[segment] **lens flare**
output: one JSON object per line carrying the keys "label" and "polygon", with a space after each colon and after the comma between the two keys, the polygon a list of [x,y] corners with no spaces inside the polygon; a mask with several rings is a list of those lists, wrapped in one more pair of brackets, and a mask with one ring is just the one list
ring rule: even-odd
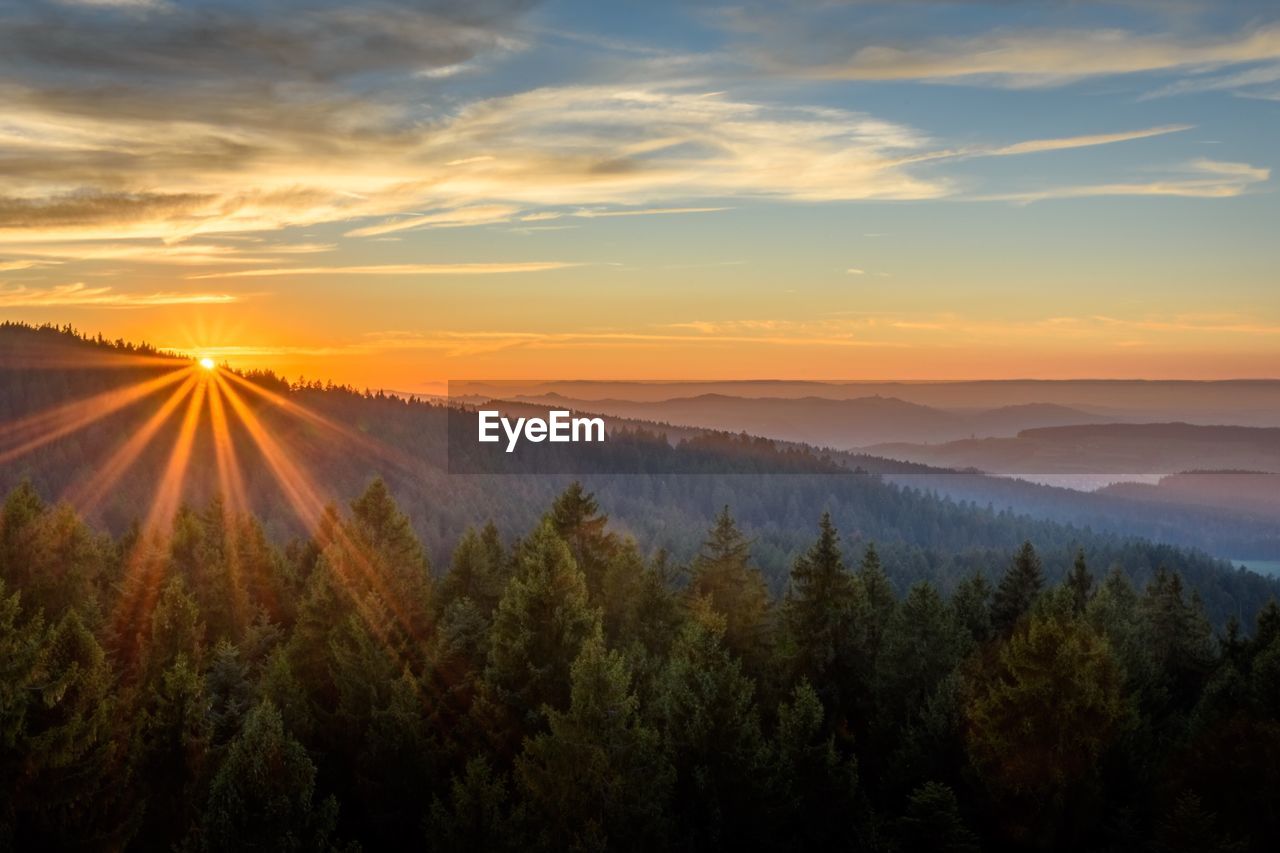
{"label": "lens flare", "polygon": [[[149,504],[144,505],[136,542],[124,557],[121,592],[111,619],[123,659],[137,664],[146,652],[151,614],[172,566],[169,553],[177,517],[193,470],[201,464],[195,457],[211,450],[223,517],[228,572],[234,591],[244,586],[237,551],[242,515],[250,510],[250,484],[245,480],[245,461],[237,451],[237,435],[244,439],[241,448],[253,454],[303,526],[312,530],[315,544],[323,551],[340,590],[344,590],[353,609],[392,663],[400,667],[410,666],[412,644],[420,642],[424,625],[397,596],[394,578],[375,549],[341,519],[324,488],[310,473],[300,453],[268,427],[255,408],[285,420],[317,427],[332,440],[410,472],[417,461],[296,401],[219,366],[211,356],[203,356],[187,361],[155,357],[160,364],[177,368],[0,423],[0,466],[76,434],[120,412],[147,402],[153,407],[107,453],[97,469],[62,495],[81,511],[96,510],[156,441],[172,442]],[[233,600],[236,621],[246,625],[248,612]],[[150,364],[148,356],[139,359],[144,367]]]}

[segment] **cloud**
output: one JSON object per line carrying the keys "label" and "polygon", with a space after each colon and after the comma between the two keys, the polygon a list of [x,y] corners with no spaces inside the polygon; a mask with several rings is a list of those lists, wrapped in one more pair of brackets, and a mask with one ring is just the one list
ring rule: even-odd
{"label": "cloud", "polygon": [[1257,27],[1227,36],[1188,38],[1167,34],[1143,34],[1117,29],[996,31],[972,38],[938,37],[917,45],[865,44],[848,46],[843,56],[827,61],[806,62],[799,56],[771,56],[770,63],[786,72],[821,78],[865,80],[923,80],[993,85],[1016,88],[1060,85],[1091,77],[1161,71],[1198,71],[1280,58],[1280,25]]}
{"label": "cloud", "polygon": [[79,226],[109,219],[125,224],[157,218],[171,219],[185,215],[213,201],[210,195],[147,192],[141,193],[115,193],[96,191],[86,191],[36,199],[13,197],[0,197],[0,229],[42,229]]}
{"label": "cloud", "polygon": [[474,206],[458,208],[420,216],[409,216],[351,230],[344,234],[349,237],[359,237],[376,236],[403,231],[430,228],[447,228],[483,225],[507,222],[515,215],[520,212],[520,208],[507,205],[478,205]]}
{"label": "cloud", "polygon": [[364,276],[439,275],[490,275],[540,272],[567,268],[579,265],[574,263],[553,261],[525,262],[405,264],[293,267],[280,267],[207,273],[189,276],[189,279],[217,279],[249,277],[336,275]]}
{"label": "cloud", "polygon": [[[683,86],[572,86],[541,89],[466,105],[443,127],[435,142],[438,146],[489,152],[493,159],[444,174],[435,188],[536,205],[595,204],[633,205],[689,197],[762,196],[795,199],[933,198],[948,192],[945,181],[916,176],[902,162],[903,153],[923,149],[928,139],[908,127],[847,110],[786,107],[735,99],[722,93]],[[651,207],[675,210],[675,206],[662,204]]]}
{"label": "cloud", "polygon": [[[345,129],[314,117],[295,123],[288,109],[275,116],[209,116],[195,96],[160,115],[147,108],[102,112],[92,97],[54,105],[49,92],[18,94],[0,128],[0,152],[8,167],[0,177],[0,242],[159,239],[171,242],[204,234],[242,233],[355,219],[385,220],[356,227],[354,237],[503,221],[523,210],[577,206],[581,217],[707,212],[725,206],[671,203],[694,197],[766,197],[805,200],[940,198],[951,190],[947,180],[915,174],[907,155],[923,150],[929,140],[910,128],[851,111],[767,105],[685,86],[650,87],[572,86],[537,90],[465,104],[408,132],[399,118],[380,115],[366,104],[352,111]],[[427,206],[431,211],[418,217],[404,214]]]}
{"label": "cloud", "polygon": [[58,263],[54,261],[23,260],[17,260],[13,261],[0,261],[0,272],[6,272],[21,271],[30,269],[34,269]]}
{"label": "cloud", "polygon": [[[781,107],[732,99],[718,93],[682,88],[565,87],[539,90],[472,103],[436,119],[429,132],[408,133],[374,119],[358,133],[292,125],[287,112],[275,128],[190,119],[180,107],[163,117],[132,113],[88,115],[21,102],[8,113],[0,141],[7,168],[0,178],[0,238],[86,239],[163,238],[274,229],[357,218],[404,218],[355,229],[359,235],[500,220],[515,207],[633,205],[655,213],[696,212],[713,206],[669,205],[670,200],[700,196],[767,196],[798,199],[935,198],[949,192],[946,181],[913,174],[902,153],[921,149],[928,140],[909,128],[848,111]],[[403,217],[426,202],[436,211],[423,217]],[[612,212],[591,209],[585,217]]]}
{"label": "cloud", "polygon": [[73,3],[66,0],[0,0],[0,100],[6,105],[0,127],[0,240],[20,230],[49,239],[164,238],[216,231],[246,231],[397,213],[422,203],[424,186],[401,186],[400,173],[431,181],[414,157],[433,116],[431,72],[518,49],[529,0],[381,0],[371,5],[328,0],[210,3],[165,0],[153,3]]}
{"label": "cloud", "polygon": [[587,218],[598,218],[682,214],[717,212],[729,210],[729,207],[669,207],[667,208],[631,209],[611,210],[583,210],[575,211],[572,215],[576,217]]}
{"label": "cloud", "polygon": [[[704,77],[673,81],[669,55],[619,61],[614,83],[549,86],[473,100],[445,94],[454,73],[524,48],[530,38],[526,0],[385,0],[373,5],[324,0],[215,4],[165,2],[89,7],[51,0],[0,2],[0,161],[0,244],[19,260],[118,260],[247,268],[240,275],[327,274],[375,267],[313,265],[301,257],[322,244],[229,244],[230,236],[341,222],[348,238],[385,239],[416,230],[507,223],[515,225],[596,218],[704,213],[761,200],[801,201],[924,200],[958,196],[962,185],[937,169],[937,163],[961,158],[1022,155],[1143,139],[1183,129],[1178,125],[955,149],[915,128],[851,109],[800,105],[721,91]],[[929,41],[880,63],[895,74],[914,63],[942,67],[995,39],[993,67],[1055,44],[1082,42],[1091,49],[1111,44],[1106,34],[1080,33],[998,33],[965,41]],[[1153,56],[1161,45],[1198,48],[1201,63],[1270,50],[1265,28],[1249,37],[1197,41],[1141,36],[1135,53]],[[1229,195],[1260,179],[1203,173],[1169,184],[1189,195]],[[1076,187],[1075,192],[1152,194],[1155,184],[1127,181]],[[432,274],[388,269],[476,270],[475,265],[379,265],[377,275]],[[853,69],[879,68],[857,47]],[[1078,57],[1065,48],[1057,61],[1076,68]],[[1054,70],[1044,63],[1030,66],[1033,76]]]}
{"label": "cloud", "polygon": [[49,287],[0,287],[0,307],[8,308],[29,307],[86,307],[135,308],[180,305],[199,305],[226,304],[240,301],[238,296],[222,293],[194,293],[174,292],[128,293],[114,290],[109,287],[90,287],[81,282]]}
{"label": "cloud", "polygon": [[39,241],[23,240],[21,235],[0,233],[0,244],[7,244],[13,254],[25,256],[29,260],[15,261],[29,267],[76,261],[125,261],[136,263],[187,266],[201,266],[263,264],[280,260],[273,255],[290,255],[324,251],[325,247],[318,244],[271,244],[244,246],[205,242],[188,242],[170,243],[155,239],[133,240],[97,240]]}
{"label": "cloud", "polygon": [[1206,74],[1175,82],[1153,92],[1147,97],[1158,97],[1218,91],[1231,91],[1243,96],[1273,99],[1280,95],[1280,86],[1273,85],[1280,82],[1280,62],[1258,66],[1225,74]]}
{"label": "cloud", "polygon": [[28,0],[3,6],[3,64],[29,73],[80,74],[180,87],[193,80],[222,87],[235,82],[271,81],[305,83],[401,69],[428,74],[461,65],[485,51],[519,42],[514,25],[531,4],[522,0],[474,2],[463,0],[386,0],[362,6],[334,0],[275,0],[271,3],[208,3],[182,2],[69,4],[60,0]]}
{"label": "cloud", "polygon": [[1032,140],[987,150],[982,152],[982,156],[1007,156],[1046,152],[1097,146],[1149,138],[1193,129],[1194,125],[1180,124],[1154,127],[1141,130],[1050,139]]}
{"label": "cloud", "polygon": [[1232,314],[1183,314],[1169,317],[1121,318],[1099,315],[1088,319],[1107,327],[1118,327],[1141,331],[1164,332],[1190,332],[1241,335],[1280,336],[1280,324],[1261,322],[1255,317]]}
{"label": "cloud", "polygon": [[852,268],[852,267],[845,270],[846,274],[860,276],[867,274],[865,270],[858,268]]}
{"label": "cloud", "polygon": [[1024,203],[1053,199],[1082,198],[1109,196],[1174,196],[1192,198],[1228,198],[1243,195],[1257,184],[1270,180],[1270,169],[1252,166],[1248,164],[1201,159],[1186,164],[1183,174],[1162,179],[1143,182],[1123,182],[1062,186],[1034,191],[985,196],[980,199]]}

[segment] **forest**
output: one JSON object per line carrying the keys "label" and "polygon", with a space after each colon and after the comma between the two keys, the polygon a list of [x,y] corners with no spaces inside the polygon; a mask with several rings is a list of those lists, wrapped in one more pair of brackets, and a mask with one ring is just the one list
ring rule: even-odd
{"label": "forest", "polygon": [[[884,570],[900,596],[919,580],[929,580],[945,595],[978,570],[994,581],[1009,553],[1027,539],[1036,544],[1047,580],[1056,583],[1069,573],[1079,548],[1100,575],[1119,565],[1140,589],[1163,567],[1178,574],[1201,598],[1212,626],[1220,631],[1233,616],[1245,625],[1280,589],[1280,580],[1243,571],[1192,547],[1173,547],[1191,538],[1247,539],[1252,534],[1231,520],[1217,525],[1173,507],[1144,505],[1014,481],[904,465],[872,457],[835,454],[750,436],[712,433],[671,446],[653,424],[592,446],[596,470],[579,474],[561,473],[554,460],[525,459],[525,449],[547,454],[549,445],[522,445],[501,470],[525,472],[496,474],[451,452],[450,434],[460,433],[475,448],[476,415],[429,401],[301,379],[289,382],[265,371],[242,377],[286,404],[245,392],[243,401],[280,446],[288,449],[330,501],[341,502],[381,476],[408,518],[432,565],[442,570],[467,527],[490,520],[508,533],[532,529],[546,506],[577,477],[608,508],[615,529],[634,538],[646,561],[665,549],[676,561],[689,563],[698,552],[709,520],[727,503],[753,536],[753,557],[774,597],[785,594],[791,567],[810,545],[810,527],[827,511],[853,548],[875,540]],[[11,423],[141,382],[188,363],[141,345],[84,338],[71,329],[0,323],[0,422]],[[141,431],[159,404],[158,394],[12,459],[0,441],[0,494],[27,480],[51,502],[79,496],[128,437]],[[129,467],[92,501],[77,504],[90,526],[123,537],[150,503],[174,448],[179,419],[174,417],[149,441]],[[247,505],[277,547],[313,531],[294,511],[248,430],[236,430],[230,439],[241,468]],[[220,491],[211,431],[201,429],[195,437],[182,495],[191,506],[205,506]],[[1135,507],[1143,507],[1142,518],[1160,517],[1158,526],[1135,518]],[[301,408],[328,426],[289,413]],[[1274,524],[1259,529],[1274,541]]]}
{"label": "forest", "polygon": [[1099,570],[1080,551],[1063,579],[1050,582],[1032,541],[1004,552],[1000,564],[962,578],[947,592],[923,580],[898,593],[871,542],[845,540],[828,514],[810,520],[807,545],[792,562],[781,594],[773,594],[753,555],[755,532],[722,506],[690,560],[643,552],[581,483],[569,484],[526,529],[502,529],[481,517],[456,542],[447,566],[434,567],[384,480],[375,479],[344,509],[331,508],[315,531],[277,547],[254,516],[233,514],[220,500],[181,509],[169,531],[98,533],[64,503],[48,503],[26,482],[10,492],[0,513],[0,849],[537,850],[1268,850],[1280,829],[1280,610],[1274,601],[1217,631],[1178,573],[1159,569],[1136,587],[1122,566]]}

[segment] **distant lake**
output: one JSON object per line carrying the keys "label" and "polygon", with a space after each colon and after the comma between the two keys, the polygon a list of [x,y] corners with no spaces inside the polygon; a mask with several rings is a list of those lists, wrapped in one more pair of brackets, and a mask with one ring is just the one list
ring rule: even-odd
{"label": "distant lake", "polygon": [[1234,565],[1245,567],[1257,573],[1271,576],[1280,577],[1280,560],[1248,560],[1232,559],[1231,561]]}

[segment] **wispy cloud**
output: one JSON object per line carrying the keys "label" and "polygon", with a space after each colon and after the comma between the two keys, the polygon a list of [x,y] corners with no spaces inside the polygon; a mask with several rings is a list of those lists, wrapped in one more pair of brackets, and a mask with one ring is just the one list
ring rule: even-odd
{"label": "wispy cloud", "polygon": [[189,279],[217,279],[249,277],[338,275],[359,276],[417,276],[440,275],[491,275],[541,272],[578,266],[574,263],[554,261],[534,261],[528,262],[405,264],[312,266],[308,267],[276,267],[257,269],[214,272],[188,276]]}
{"label": "wispy cloud", "polygon": [[662,215],[687,214],[719,212],[731,209],[727,207],[666,207],[664,208],[630,209],[596,210],[581,210],[573,212],[573,216],[583,218],[599,218]]}
{"label": "wispy cloud", "polygon": [[1142,182],[1124,182],[1060,186],[1041,190],[984,196],[983,200],[1005,201],[1027,203],[1052,199],[1086,198],[1108,196],[1173,196],[1191,198],[1228,198],[1243,195],[1256,185],[1270,179],[1270,169],[1252,166],[1247,164],[1200,159],[1187,164],[1180,175]]}
{"label": "wispy cloud", "polygon": [[[1060,188],[1021,178],[1013,194],[986,193],[950,164],[971,158],[1022,156],[1143,140],[1187,129],[1186,123],[1116,131],[1103,124],[1045,139],[1004,138],[994,144],[938,138],[938,133],[854,109],[818,105],[818,94],[792,79],[761,87],[739,75],[744,57],[679,57],[666,50],[634,49],[593,33],[582,38],[609,54],[609,72],[588,85],[538,85],[539,79],[494,76],[489,98],[447,88],[454,77],[536,45],[526,0],[342,3],[301,0],[195,6],[165,2],[90,9],[56,0],[0,5],[0,160],[0,241],[7,265],[107,260],[197,267],[201,277],[495,274],[559,269],[570,263],[500,264],[318,264],[306,255],[346,249],[345,242],[232,243],[230,237],[327,224],[347,238],[391,239],[420,230],[504,224],[503,235],[619,217],[701,214],[765,202],[921,201],[945,198],[996,197],[1014,201],[1109,195],[1176,195],[1217,199],[1243,193],[1269,177],[1268,170],[1245,164],[1200,164],[1157,179],[1105,172]],[[773,50],[772,65],[796,77],[984,82],[1002,86],[1040,86],[1093,76],[1165,69],[1195,72],[1202,85],[1232,88],[1267,84],[1273,72],[1242,67],[1280,58],[1280,25],[1209,37],[1102,29],[1057,30],[1047,27],[1031,30],[994,29],[968,39],[909,36],[895,42],[831,27],[819,51],[802,39],[796,56]],[[96,271],[74,269],[59,276],[89,278]],[[560,32],[557,49],[576,37]]]}
{"label": "wispy cloud", "polygon": [[1143,331],[1180,333],[1185,332],[1271,336],[1280,336],[1280,324],[1263,322],[1251,317],[1237,314],[1181,314],[1164,317],[1123,318],[1101,315],[1094,316],[1089,319],[1101,325]]}
{"label": "wispy cloud", "polygon": [[58,263],[54,261],[26,260],[16,260],[14,261],[0,261],[0,272],[12,272],[38,268]]}
{"label": "wispy cloud", "polygon": [[[12,90],[0,151],[23,166],[0,178],[0,242],[94,240],[189,239],[201,234],[265,231],[334,221],[382,219],[351,230],[351,236],[383,235],[418,229],[504,221],[524,209],[579,207],[567,214],[584,218],[706,212],[725,205],[680,205],[683,199],[739,196],[813,200],[937,198],[950,191],[946,179],[916,175],[902,154],[922,149],[928,140],[913,129],[852,111],[781,106],[734,99],[717,92],[685,86],[572,86],[542,89],[475,102],[435,119],[431,134],[406,134],[399,129],[404,116],[358,105],[337,124],[297,125],[286,109],[270,127],[201,112],[200,98],[165,115],[141,116],[131,108],[109,113],[90,95],[63,98],[55,107],[39,89]],[[405,215],[426,206],[432,210],[421,216]]]}
{"label": "wispy cloud", "polygon": [[1052,139],[1031,140],[986,150],[979,152],[986,156],[1000,156],[1019,155],[1054,151],[1099,146],[1160,136],[1192,129],[1194,125],[1181,124],[1155,127],[1139,130],[1113,133],[1085,135]]}
{"label": "wispy cloud", "polygon": [[6,245],[15,253],[29,258],[12,263],[36,266],[73,261],[125,261],[149,264],[185,266],[204,266],[262,264],[278,260],[275,255],[307,254],[324,251],[321,245],[270,245],[235,246],[216,243],[170,243],[153,239],[130,241],[93,240],[51,241],[25,241],[11,237],[7,241],[0,235],[0,244]]}
{"label": "wispy cloud", "polygon": [[1146,34],[1117,29],[998,31],[972,38],[934,38],[915,45],[852,44],[843,58],[807,64],[798,53],[771,55],[774,67],[794,73],[823,78],[869,80],[931,80],[1014,87],[1038,87],[1059,85],[1090,77],[1176,70],[1204,70],[1280,58],[1280,26],[1263,26],[1227,36],[1188,38],[1167,34]]}
{"label": "wispy cloud", "polygon": [[1280,96],[1280,64],[1276,62],[1227,73],[1197,75],[1164,86],[1146,96],[1149,98],[1218,91],[1229,91],[1243,96],[1270,99]]}
{"label": "wispy cloud", "polygon": [[378,224],[362,227],[346,232],[345,236],[352,237],[376,236],[405,231],[429,228],[447,228],[483,225],[508,222],[520,212],[520,208],[507,205],[478,205],[452,209],[419,216],[408,216],[394,219]]}
{"label": "wispy cloud", "polygon": [[179,305],[201,305],[226,304],[239,301],[240,297],[231,294],[219,293],[158,292],[142,293],[132,293],[115,290],[109,287],[92,287],[80,282],[48,287],[0,287],[0,307],[10,308],[49,307],[83,307],[136,308]]}

